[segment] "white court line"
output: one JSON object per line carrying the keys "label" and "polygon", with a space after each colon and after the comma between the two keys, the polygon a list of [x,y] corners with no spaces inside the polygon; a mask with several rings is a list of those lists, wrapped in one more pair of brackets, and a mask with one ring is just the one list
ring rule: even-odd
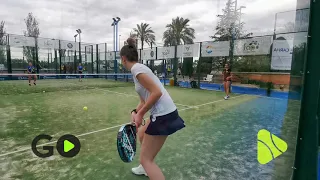
{"label": "white court line", "polygon": [[[114,91],[106,90],[102,90],[105,91],[113,93],[120,95],[124,95],[128,97],[137,97],[138,99],[138,96],[124,93],[122,93]],[[193,107],[191,106],[182,104],[176,103],[175,104],[177,105],[187,107]]]}
{"label": "white court line", "polygon": [[[102,129],[86,133],[78,135],[75,137],[79,137],[92,134],[99,132],[100,132],[116,128],[126,124],[120,124],[122,125],[118,125]],[[223,101],[228,101],[223,99],[222,99],[220,100],[214,101],[207,103],[202,104],[190,107],[179,110],[178,110],[179,112],[191,109],[193,109],[210,104],[212,104]],[[20,150],[10,152],[3,154],[0,155],[0,157],[2,157],[17,153],[22,152],[29,150],[32,150],[29,148],[25,148]],[[50,142],[39,145],[36,146],[38,147],[43,147],[41,146],[52,144],[58,142],[56,141],[52,141],[54,142]],[[237,96],[236,96],[229,99],[234,99],[239,97],[246,96],[245,94]]]}

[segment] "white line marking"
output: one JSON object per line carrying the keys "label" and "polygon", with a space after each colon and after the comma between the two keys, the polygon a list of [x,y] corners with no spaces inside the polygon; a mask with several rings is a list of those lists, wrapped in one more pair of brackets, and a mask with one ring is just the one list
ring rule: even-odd
{"label": "white line marking", "polygon": [[[120,124],[122,125],[118,125],[102,129],[86,133],[78,135],[75,137],[80,137],[92,134],[99,132],[100,132],[112,129],[119,127],[126,124]],[[218,100],[202,104],[194,106],[193,106],[179,110],[178,110],[179,112],[187,110],[196,108],[210,104],[212,104],[223,101],[227,101],[229,100],[220,99],[222,100]],[[25,148],[20,150],[9,152],[10,153],[1,154],[0,157],[2,157],[24,151],[31,150],[30,148]],[[52,141],[54,142],[50,142],[39,145],[36,146],[38,147],[43,147],[41,146],[52,144],[58,142],[56,141]],[[240,98],[238,97],[246,96],[246,94],[242,94],[244,95],[241,95],[230,98],[231,99]]]}

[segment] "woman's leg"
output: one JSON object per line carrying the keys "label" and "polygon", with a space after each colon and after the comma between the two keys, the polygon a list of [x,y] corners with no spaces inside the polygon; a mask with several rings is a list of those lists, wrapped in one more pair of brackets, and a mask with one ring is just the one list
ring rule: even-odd
{"label": "woman's leg", "polygon": [[29,85],[31,85],[31,75],[28,75]]}
{"label": "woman's leg", "polygon": [[36,84],[37,78],[36,74],[35,76],[34,74],[34,84]]}
{"label": "woman's leg", "polygon": [[[137,134],[140,144],[142,144],[144,139],[145,132],[150,123],[150,120],[149,119],[147,120],[145,125],[140,127],[138,130]],[[137,175],[143,175],[147,176],[147,174],[145,170],[142,166],[141,163],[139,166],[132,168],[132,172]]]}
{"label": "woman's leg", "polygon": [[161,170],[156,164],[154,160],[156,156],[162,147],[167,137],[168,136],[160,136],[162,135],[157,136],[153,136],[146,134],[145,133],[143,140],[143,142],[141,148],[140,158],[140,162],[145,170],[150,180],[165,180],[165,178]]}
{"label": "woman's leg", "polygon": [[226,82],[225,81],[223,82],[224,88],[225,93],[227,93],[226,88]]}
{"label": "woman's leg", "polygon": [[226,95],[229,96],[230,90],[230,83],[232,82],[228,81],[226,83]]}
{"label": "woman's leg", "polygon": [[138,130],[137,134],[140,144],[142,144],[144,135],[147,128],[149,126],[150,120],[149,119],[147,120],[145,125],[140,127]]}

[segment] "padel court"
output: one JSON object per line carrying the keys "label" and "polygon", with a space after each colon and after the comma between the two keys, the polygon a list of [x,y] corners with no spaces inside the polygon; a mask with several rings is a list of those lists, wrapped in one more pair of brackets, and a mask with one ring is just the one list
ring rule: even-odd
{"label": "padel court", "polygon": [[[125,179],[136,180],[149,178],[132,175],[131,168],[139,164],[139,144],[137,149],[138,153],[132,163],[123,163],[119,157],[116,145],[116,136],[121,125],[130,122],[130,112],[139,103],[139,98],[135,92],[133,83],[127,82],[117,82],[104,79],[83,79],[82,83],[76,79],[47,79],[39,80],[37,86],[29,86],[27,80],[6,81],[0,82],[0,120],[0,177],[6,179],[44,179],[48,180],[81,179]],[[291,174],[285,167],[292,167],[294,150],[296,142],[294,138],[285,138],[282,134],[288,134],[288,128],[297,126],[296,121],[292,120],[299,112],[299,104],[293,100],[271,98],[254,95],[240,94],[232,94],[231,99],[223,100],[224,93],[220,91],[214,91],[194,89],[188,89],[165,86],[177,105],[180,115],[185,120],[186,128],[169,137],[156,159],[168,180],[247,179],[281,179]],[[43,159],[36,156],[31,150],[31,142],[38,134],[47,134],[53,137],[51,144],[47,141],[39,142],[55,146],[54,142],[61,136],[67,134],[77,135],[80,140],[81,144],[80,154],[72,158],[63,158],[55,149],[53,156]],[[257,160],[257,134],[260,129],[265,129],[282,138],[288,143],[288,152],[266,165],[260,165]],[[288,109],[288,104],[293,107]],[[86,106],[87,110],[82,109]]]}

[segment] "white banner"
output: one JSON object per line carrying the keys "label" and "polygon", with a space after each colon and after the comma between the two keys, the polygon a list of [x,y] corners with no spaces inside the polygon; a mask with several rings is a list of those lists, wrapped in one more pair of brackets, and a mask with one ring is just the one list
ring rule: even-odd
{"label": "white banner", "polygon": [[72,50],[76,50],[76,43],[75,42],[67,41],[60,41],[60,47],[61,49]]}
{"label": "white banner", "polygon": [[39,48],[50,49],[59,49],[59,40],[43,39],[39,38],[41,39],[38,39],[38,46]]}
{"label": "white banner", "polygon": [[272,36],[267,36],[265,37],[260,37],[248,39],[236,40],[234,42],[234,55],[242,56],[243,55],[263,55],[270,54],[270,47],[272,43]]}
{"label": "white banner", "polygon": [[157,59],[162,59],[175,58],[175,47],[173,46],[169,46],[171,47],[158,47],[157,50]]}
{"label": "white banner", "polygon": [[115,60],[115,52],[107,52],[107,60]]}
{"label": "white banner", "polygon": [[179,45],[177,48],[177,57],[199,57],[199,53],[200,49],[199,45],[201,44],[189,44],[187,45]]}
{"label": "white banner", "polygon": [[291,66],[293,49],[293,40],[274,40],[273,45],[272,51],[271,68],[273,70],[291,70]]}
{"label": "white banner", "polygon": [[201,53],[202,57],[210,57],[225,56],[229,56],[230,46],[230,42],[228,41],[222,41],[218,42],[203,42],[202,45],[202,51]]}
{"label": "white banner", "polygon": [[9,35],[9,45],[11,46],[22,47],[24,46],[35,47],[35,39],[34,37],[30,37],[20,36]]}
{"label": "white banner", "polygon": [[155,48],[151,49],[146,49],[142,50],[142,58],[140,59],[145,60],[154,60],[156,59],[156,55]]}

